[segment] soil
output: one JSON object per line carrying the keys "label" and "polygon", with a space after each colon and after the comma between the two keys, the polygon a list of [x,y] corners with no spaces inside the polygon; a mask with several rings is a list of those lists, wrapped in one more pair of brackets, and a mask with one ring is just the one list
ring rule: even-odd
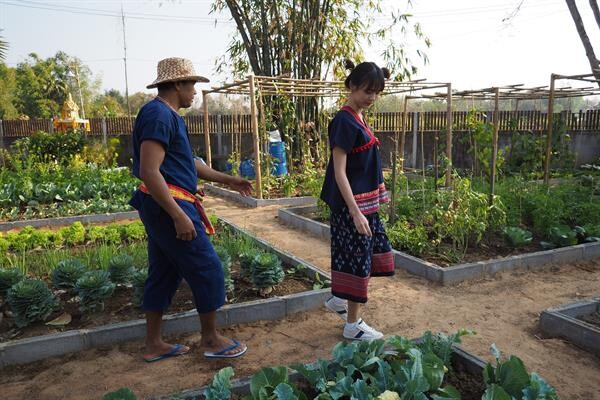
{"label": "soil", "polygon": [[578,319],[595,326],[599,328],[600,328],[600,312],[596,312],[591,314],[579,316]]}
{"label": "soil", "polygon": [[[600,400],[600,358],[561,339],[542,339],[537,327],[540,313],[547,308],[599,296],[600,286],[600,259],[526,272],[515,271],[499,274],[492,278],[445,288],[399,270],[394,277],[373,279],[370,283],[370,298],[360,314],[369,324],[389,335],[400,335],[411,338],[419,336],[426,330],[452,332],[462,328],[473,329],[478,334],[463,339],[462,348],[491,362],[490,345],[494,342],[504,355],[513,354],[521,358],[530,371],[535,371],[556,388],[561,398],[572,400]],[[220,368],[233,365],[236,378],[250,376],[263,366],[286,365],[297,362],[309,363],[319,358],[329,358],[334,345],[342,339],[342,321],[335,315],[321,308],[308,312],[295,314],[278,321],[259,322],[229,327],[221,332],[247,343],[249,350],[243,358],[229,361],[206,360],[202,357],[199,332],[166,338],[173,343],[182,342],[193,347],[188,355],[146,365],[141,359],[143,340],[105,348],[88,350],[21,366],[3,368],[0,373],[0,385],[3,399],[37,399],[50,400],[100,399],[104,393],[128,386],[140,398],[173,394],[189,388],[198,388],[208,383]],[[250,209],[213,197],[205,201],[209,213],[213,211],[279,248],[292,253],[328,273],[330,263],[328,242],[282,225],[277,221],[277,207]]]}
{"label": "soil", "polygon": [[[134,291],[132,287],[118,286],[112,296],[105,301],[104,311],[85,314],[80,313],[78,302],[74,301],[74,294],[60,291],[61,308],[52,314],[46,321],[51,321],[65,312],[71,315],[72,320],[68,325],[61,327],[50,326],[42,322],[38,322],[24,328],[19,329],[14,324],[13,318],[6,315],[0,319],[0,342],[56,333],[71,330],[95,327],[120,322],[144,318],[144,313],[133,303]],[[232,267],[232,276],[234,280],[234,292],[227,295],[227,303],[240,303],[268,297],[282,296],[312,290],[312,282],[307,278],[287,275],[282,283],[274,287],[273,291],[264,296],[249,282],[239,277],[239,267],[236,263]],[[195,305],[192,293],[187,283],[183,280],[173,299],[169,312],[171,314],[189,311],[195,309]],[[0,315],[8,310],[6,304],[0,307]]]}

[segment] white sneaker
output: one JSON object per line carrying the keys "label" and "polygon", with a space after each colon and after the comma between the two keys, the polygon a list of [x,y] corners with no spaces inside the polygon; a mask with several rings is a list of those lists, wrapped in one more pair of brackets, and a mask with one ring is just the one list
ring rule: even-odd
{"label": "white sneaker", "polygon": [[343,332],[343,336],[347,339],[367,341],[368,340],[372,340],[381,339],[384,335],[380,332],[366,324],[361,318],[355,323],[346,323]]}
{"label": "white sneaker", "polygon": [[324,304],[327,309],[337,314],[341,318],[345,321],[347,320],[347,316],[348,310],[347,301],[332,296],[332,297],[327,300]]}

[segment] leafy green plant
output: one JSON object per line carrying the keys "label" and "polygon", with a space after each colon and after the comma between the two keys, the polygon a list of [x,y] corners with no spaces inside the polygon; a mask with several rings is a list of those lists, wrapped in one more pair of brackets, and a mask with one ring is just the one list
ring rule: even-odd
{"label": "leafy green plant", "polygon": [[61,229],[60,228],[60,232],[63,238],[65,244],[71,246],[85,243],[85,235],[86,231],[82,223],[78,221],[69,226]]}
{"label": "leafy green plant", "polygon": [[577,232],[573,230],[569,227],[565,225],[553,226],[555,227],[550,228],[549,234],[549,238],[552,244],[556,247],[562,247],[575,245],[578,243],[577,236]]}
{"label": "leafy green plant", "polygon": [[231,293],[234,289],[234,283],[231,274],[231,257],[228,252],[226,248],[218,245],[214,246],[215,251],[221,262],[224,271],[225,279],[225,291]]}
{"label": "leafy green plant", "polygon": [[142,305],[145,285],[148,275],[148,271],[145,269],[135,269],[131,276],[131,282],[133,287],[134,293],[134,304],[138,307]]}
{"label": "leafy green plant", "polygon": [[252,281],[255,287],[259,289],[264,293],[269,293],[272,289],[275,286],[283,281],[285,274],[282,267],[281,260],[275,254],[262,252],[255,256],[252,272]]}
{"label": "leafy green plant", "polygon": [[87,312],[102,311],[104,308],[104,301],[111,296],[115,287],[115,283],[111,282],[109,273],[106,271],[97,270],[85,273],[76,283],[75,288],[80,298],[80,310],[85,313]]}
{"label": "leafy green plant", "polygon": [[108,271],[112,282],[118,284],[124,284],[129,282],[134,269],[134,264],[133,259],[130,255],[122,253],[114,256],[109,260],[108,267]]}
{"label": "leafy green plant", "polygon": [[144,225],[141,221],[137,221],[127,224],[121,225],[122,229],[122,234],[124,239],[130,242],[144,240],[146,237],[146,233]]}
{"label": "leafy green plant", "polygon": [[18,327],[24,327],[34,322],[45,320],[58,306],[58,301],[46,284],[42,280],[29,279],[18,281],[7,291],[7,302],[14,313],[15,318],[15,322]]}
{"label": "leafy green plant", "polygon": [[232,367],[226,367],[219,370],[214,376],[212,381],[207,387],[204,391],[204,395],[206,400],[229,400],[231,397],[231,379],[234,374]]}
{"label": "leafy green plant", "polygon": [[0,268],[0,296],[5,296],[8,290],[14,285],[24,279],[24,275],[19,269],[15,268]]}
{"label": "leafy green plant", "polygon": [[51,277],[52,285],[58,289],[73,289],[78,279],[87,271],[87,268],[80,260],[74,259],[61,260],[53,271],[52,270]]}
{"label": "leafy green plant", "polygon": [[419,256],[426,252],[429,246],[429,242],[427,232],[425,228],[422,224],[411,227],[409,223],[404,219],[400,219],[392,225],[387,227],[386,232],[393,248],[400,250],[406,250],[412,255]]}
{"label": "leafy green plant", "polygon": [[137,398],[133,392],[128,388],[121,388],[117,390],[106,394],[102,397],[102,400],[137,400]]}
{"label": "leafy green plant", "polygon": [[533,239],[532,233],[526,230],[516,227],[506,227],[503,231],[504,238],[507,244],[511,247],[516,248],[525,246],[531,243]]}
{"label": "leafy green plant", "polygon": [[517,356],[510,356],[507,360],[502,360],[501,354],[494,344],[490,349],[496,360],[495,368],[489,362],[485,367],[483,373],[484,381],[488,387],[482,398],[484,400],[518,399],[533,400],[559,400],[555,390],[536,374],[529,374],[526,369],[522,361]]}
{"label": "leafy green plant", "polygon": [[253,248],[249,248],[239,254],[239,258],[241,274],[242,278],[251,279],[253,273],[254,265],[256,257],[260,254],[260,250]]}

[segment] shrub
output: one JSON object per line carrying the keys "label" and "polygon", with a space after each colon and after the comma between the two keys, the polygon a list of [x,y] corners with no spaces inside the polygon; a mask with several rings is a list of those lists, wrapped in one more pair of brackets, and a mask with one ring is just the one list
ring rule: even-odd
{"label": "shrub", "polygon": [[58,301],[46,284],[41,280],[27,279],[14,284],[7,292],[7,301],[15,317],[15,322],[18,327],[24,327],[36,321],[44,321],[58,306]]}
{"label": "shrub", "polygon": [[51,277],[52,285],[58,289],[73,289],[77,281],[87,270],[86,266],[80,261],[76,259],[61,260],[53,271],[52,270]]}
{"label": "shrub", "polygon": [[133,259],[130,255],[126,254],[120,254],[113,257],[109,260],[108,267],[108,272],[109,272],[111,281],[117,284],[123,284],[129,282],[134,269],[134,264]]}
{"label": "shrub", "polygon": [[110,277],[108,271],[97,270],[85,273],[76,283],[75,288],[80,298],[80,308],[82,312],[87,312],[102,311],[104,308],[104,301],[111,296],[116,285],[110,281]]}
{"label": "shrub", "polygon": [[15,284],[24,279],[24,275],[19,269],[13,268],[8,269],[0,269],[0,296],[5,296],[8,290]]}

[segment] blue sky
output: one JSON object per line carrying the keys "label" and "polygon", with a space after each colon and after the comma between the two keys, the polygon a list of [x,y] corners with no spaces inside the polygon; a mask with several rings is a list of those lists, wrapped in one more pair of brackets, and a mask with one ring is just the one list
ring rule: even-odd
{"label": "blue sky", "polygon": [[[145,85],[154,80],[156,62],[165,57],[180,56],[192,59],[198,73],[210,78],[213,83],[226,80],[227,76],[214,73],[215,60],[225,53],[229,39],[236,28],[228,14],[209,15],[211,0],[154,0],[94,1],[0,0],[0,27],[10,46],[7,57],[8,64],[14,66],[25,59],[28,53],[34,52],[43,57],[49,57],[62,50],[83,60],[102,81],[103,89],[116,88],[124,92],[123,45],[120,11],[122,6],[125,13],[128,56],[129,92],[145,91]],[[412,12],[432,41],[434,46],[428,50],[430,64],[421,68],[417,77],[435,81],[451,81],[455,89],[471,89],[505,84],[524,83],[531,86],[548,84],[550,73],[573,74],[588,73],[589,64],[564,0],[525,0],[517,16],[508,24],[502,21],[520,4],[520,0],[413,0]],[[587,1],[579,0],[578,5],[592,42],[600,44],[600,33]],[[381,46],[372,46],[367,52],[367,58],[380,62]],[[407,46],[414,50],[415,43],[408,41]],[[388,0],[390,4],[398,4],[399,0]],[[595,51],[600,54],[600,46]]]}

